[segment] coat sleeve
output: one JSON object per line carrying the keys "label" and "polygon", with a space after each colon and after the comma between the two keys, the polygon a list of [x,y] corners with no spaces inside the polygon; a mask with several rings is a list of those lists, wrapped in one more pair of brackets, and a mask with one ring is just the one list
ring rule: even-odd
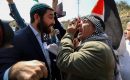
{"label": "coat sleeve", "polygon": [[19,27],[22,28],[26,27],[26,24],[20,15],[20,14],[17,9],[15,3],[11,3],[13,4],[9,4],[10,11],[10,15],[15,19]]}
{"label": "coat sleeve", "polygon": [[0,49],[0,80],[3,80],[3,77],[6,70],[8,69],[14,64],[19,61],[20,61],[20,57],[22,56],[19,56],[19,52],[18,54],[17,49],[16,51],[14,47],[12,48],[4,48]]}
{"label": "coat sleeve", "polygon": [[65,34],[66,31],[58,20],[57,15],[56,17],[56,12],[55,14],[55,18],[54,16],[55,21],[54,28],[59,30],[60,34],[58,35],[58,39],[61,40],[61,39]]}
{"label": "coat sleeve", "polygon": [[[103,46],[99,44],[101,43],[93,42],[88,42],[84,44],[85,45],[81,47],[78,51],[74,51],[73,45],[72,42],[72,38],[70,36],[66,36],[66,34],[63,39],[62,38],[60,48],[59,50],[59,54],[57,58],[57,64],[60,70],[64,72],[67,72],[68,74],[72,74],[70,73],[84,77],[96,77],[99,73],[97,72],[100,72],[104,70],[104,67],[107,62],[106,61],[106,57],[105,52],[106,54],[105,50],[108,50]],[[96,75],[93,75],[94,74]]]}

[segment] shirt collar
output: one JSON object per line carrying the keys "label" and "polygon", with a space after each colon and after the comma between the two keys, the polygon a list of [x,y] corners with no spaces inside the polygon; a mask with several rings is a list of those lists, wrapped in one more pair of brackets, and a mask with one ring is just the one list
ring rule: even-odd
{"label": "shirt collar", "polygon": [[37,36],[41,34],[36,30],[35,30],[31,24],[29,25],[36,37]]}

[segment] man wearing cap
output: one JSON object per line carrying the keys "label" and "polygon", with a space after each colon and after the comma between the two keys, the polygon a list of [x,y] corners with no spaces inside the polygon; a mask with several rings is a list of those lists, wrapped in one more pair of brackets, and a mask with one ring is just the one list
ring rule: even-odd
{"label": "man wearing cap", "polygon": [[2,66],[0,69],[0,80],[60,80],[59,70],[58,69],[55,62],[56,61],[56,57],[54,54],[50,53],[47,51],[46,40],[45,34],[49,34],[51,31],[52,26],[55,24],[54,15],[54,11],[51,7],[46,4],[42,3],[38,3],[33,6],[30,11],[30,20],[31,18],[30,24],[17,32],[16,33],[14,37],[13,43],[14,47],[12,48],[14,52],[14,53],[12,56],[9,51],[9,56],[3,57],[6,61],[0,61],[0,66]]}
{"label": "man wearing cap", "polygon": [[[72,21],[69,25],[67,29],[67,31],[65,35],[61,41],[61,43],[58,56],[57,59],[57,64],[62,73],[63,79],[64,80],[115,80],[114,77],[115,60],[113,54],[113,52],[109,43],[107,36],[104,32],[105,27],[104,23],[99,17],[91,15],[89,15],[84,18],[83,18],[82,22],[78,20]],[[79,30],[78,37],[79,41],[80,40],[79,44],[75,49],[73,43],[74,35],[77,30]]]}
{"label": "man wearing cap", "polygon": [[[15,4],[13,0],[7,0],[8,4],[9,4],[10,12],[11,17],[13,17],[17,23],[19,27],[19,28],[23,28],[27,26],[27,25],[24,21],[24,20],[20,15]],[[57,18],[60,18],[58,17],[59,13],[55,10],[57,9],[58,0],[52,0],[52,6],[55,12],[55,15],[54,19],[55,19],[54,29],[58,29],[60,32],[60,34],[57,34],[58,39],[61,40],[61,39],[64,35],[66,31],[64,29],[61,24],[58,20]],[[66,15],[61,14],[61,17],[64,17]],[[61,11],[62,13],[64,12],[62,11]],[[52,41],[53,43],[53,38]],[[60,10],[59,9],[59,11],[60,11]],[[54,39],[55,39],[55,38],[54,37]]]}

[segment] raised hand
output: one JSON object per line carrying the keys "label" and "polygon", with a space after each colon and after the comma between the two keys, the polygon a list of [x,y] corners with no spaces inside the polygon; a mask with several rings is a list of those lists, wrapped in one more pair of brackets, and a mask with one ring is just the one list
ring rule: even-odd
{"label": "raised hand", "polygon": [[9,4],[14,2],[12,1],[14,0],[7,0],[7,1]]}
{"label": "raised hand", "polygon": [[56,11],[57,3],[58,5],[58,0],[52,0],[52,6],[55,11]]}
{"label": "raised hand", "polygon": [[75,35],[75,34],[80,26],[81,26],[80,20],[79,19],[75,19],[71,21],[70,20],[68,27],[67,28],[67,32],[73,35]]}

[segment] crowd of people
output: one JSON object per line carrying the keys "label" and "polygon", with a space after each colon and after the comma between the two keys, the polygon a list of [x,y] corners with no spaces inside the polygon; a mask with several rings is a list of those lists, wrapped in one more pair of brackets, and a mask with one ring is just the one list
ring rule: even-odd
{"label": "crowd of people", "polygon": [[[129,53],[130,55],[130,21],[128,24],[124,34],[126,39],[122,39],[119,49],[115,52],[112,47],[110,40],[105,32],[105,25],[103,20],[99,16],[93,15],[88,15],[82,18],[76,18],[69,22],[66,31],[58,20],[56,11],[56,7],[58,3],[58,0],[52,0],[52,8],[48,4],[42,3],[37,3],[31,7],[30,12],[30,23],[26,23],[24,19],[20,15],[13,0],[6,0],[9,5],[10,10],[10,14],[14,19],[19,27],[18,31],[13,31],[9,24],[11,22],[7,21],[0,20],[0,80],[129,80],[130,78],[129,74],[130,74],[129,64],[130,58]],[[126,45],[122,45],[124,41],[126,41]]]}

